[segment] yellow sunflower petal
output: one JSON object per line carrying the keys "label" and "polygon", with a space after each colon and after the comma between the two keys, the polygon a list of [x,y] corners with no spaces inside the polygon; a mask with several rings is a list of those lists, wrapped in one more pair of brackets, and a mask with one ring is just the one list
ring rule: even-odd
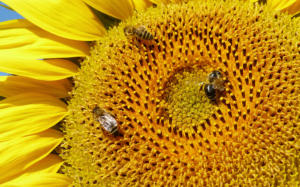
{"label": "yellow sunflower petal", "polygon": [[58,80],[73,76],[75,75],[78,70],[78,68],[75,64],[70,61],[62,59],[37,60],[33,60],[17,56],[9,56],[0,54],[0,72],[4,72],[31,78],[41,80]]}
{"label": "yellow sunflower petal", "polygon": [[129,17],[133,14],[134,8],[134,6],[131,0],[84,0],[84,2],[85,2],[96,9],[106,14],[119,19],[125,19]]}
{"label": "yellow sunflower petal", "polygon": [[134,5],[136,10],[140,11],[146,9],[146,8],[151,6],[153,4],[148,0],[133,0]]}
{"label": "yellow sunflower petal", "polygon": [[60,80],[56,81],[42,81],[19,76],[0,76],[0,96],[8,97],[16,95],[21,93],[32,92],[46,94],[51,95],[55,97],[62,98],[68,96],[68,92],[71,88],[71,84],[69,80],[65,79]]}
{"label": "yellow sunflower petal", "polygon": [[44,158],[33,165],[27,169],[24,173],[44,172],[51,173],[56,173],[60,168],[63,162],[61,158],[57,155],[53,154],[49,154]]}
{"label": "yellow sunflower petal", "polygon": [[[11,179],[7,182],[1,185],[4,186],[24,186],[24,183],[26,184],[25,186],[41,186],[42,183],[36,183],[39,181],[45,179],[37,178],[37,173],[44,173],[47,175],[51,175],[56,176],[60,178],[61,176],[62,175],[57,175],[55,174],[59,169],[62,163],[62,160],[58,155],[50,154],[44,158],[33,165],[26,170],[25,169],[23,173],[21,173],[17,176]],[[52,184],[49,181],[44,184]],[[65,178],[68,183],[69,179]],[[55,182],[51,185],[56,184]],[[34,180],[34,179],[38,179],[39,180]],[[46,181],[48,180],[46,177]]]}
{"label": "yellow sunflower petal", "polygon": [[86,42],[76,41],[63,38],[57,36],[43,30],[24,19],[18,20],[12,20],[0,23],[0,34],[1,42],[0,44],[1,54],[12,55],[18,55],[34,59],[54,58],[58,58],[77,57],[86,56],[89,52],[89,48]]}
{"label": "yellow sunflower petal", "polygon": [[166,4],[170,2],[172,0],[149,0],[153,3],[158,4],[162,3]]}
{"label": "yellow sunflower petal", "polygon": [[161,3],[161,1],[159,0],[150,0],[151,2],[157,4]]}
{"label": "yellow sunflower petal", "polygon": [[105,29],[92,12],[81,0],[39,0],[3,0],[4,3],[8,5],[13,9],[31,22],[47,31],[59,36],[70,39],[76,40],[87,41],[96,40],[100,37],[105,33]]}
{"label": "yellow sunflower petal", "polygon": [[295,1],[294,3],[283,10],[284,11],[288,12],[290,14],[296,14],[300,13],[300,0]]}
{"label": "yellow sunflower petal", "polygon": [[45,157],[60,143],[62,139],[62,135],[57,131],[50,129],[46,131],[35,135],[16,138],[12,140],[8,141],[0,142],[0,183],[6,182],[9,178],[22,172],[37,162]]}
{"label": "yellow sunflower petal", "polygon": [[51,96],[34,93],[26,93],[6,98],[0,102],[0,142],[6,140],[12,139],[16,137],[23,136],[36,133],[41,132],[53,126],[65,117],[66,113],[66,106],[63,102],[58,99]]}
{"label": "yellow sunflower petal", "polygon": [[270,0],[266,2],[270,5],[270,6],[276,10],[282,10],[290,6],[296,2],[296,0]]}
{"label": "yellow sunflower petal", "polygon": [[70,185],[72,181],[71,180],[71,179],[64,175],[56,173],[38,172],[34,172],[36,173],[29,174],[25,174],[18,177],[3,184],[1,185],[4,187],[18,187],[22,186],[31,187],[66,187]]}

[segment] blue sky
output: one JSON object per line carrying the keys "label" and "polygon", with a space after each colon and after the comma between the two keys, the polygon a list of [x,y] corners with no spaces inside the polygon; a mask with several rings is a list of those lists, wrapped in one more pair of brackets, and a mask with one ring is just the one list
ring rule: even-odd
{"label": "blue sky", "polygon": [[[22,18],[20,15],[13,11],[7,9],[1,6],[0,7],[0,22],[9,20],[13,19],[17,19]],[[4,4],[2,3],[0,2],[0,4]]]}
{"label": "blue sky", "polygon": [[[13,19],[17,19],[22,18],[20,15],[15,12],[2,7],[1,5],[0,7],[0,22],[9,20]],[[0,72],[0,76],[3,75],[7,75],[7,74]],[[2,3],[0,2],[0,4],[4,4]]]}

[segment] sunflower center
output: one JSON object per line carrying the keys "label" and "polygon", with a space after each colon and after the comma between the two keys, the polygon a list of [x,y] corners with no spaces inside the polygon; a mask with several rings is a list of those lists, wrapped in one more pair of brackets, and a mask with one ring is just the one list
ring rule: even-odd
{"label": "sunflower center", "polygon": [[174,75],[171,79],[169,83],[169,87],[165,89],[165,96],[164,98],[167,104],[167,109],[168,117],[172,119],[172,123],[178,128],[187,129],[191,127],[191,124],[196,124],[200,121],[205,119],[212,114],[215,108],[216,103],[210,101],[206,94],[205,95],[204,86],[207,82],[207,76],[205,76],[207,73],[200,69],[191,69],[188,71],[185,70],[181,72]]}
{"label": "sunflower center", "polygon": [[[75,84],[69,108],[69,115],[64,123],[65,139],[61,156],[65,161],[62,171],[74,179],[74,184],[80,186],[188,186],[192,183],[196,186],[237,186],[241,185],[252,186],[292,186],[299,177],[299,85],[296,81],[299,73],[299,36],[296,31],[300,24],[285,15],[278,15],[269,10],[239,1],[192,1],[187,3],[159,6],[138,14],[131,19],[110,30],[107,36],[92,45],[91,54],[82,64],[81,70],[75,78]],[[216,69],[224,76],[224,92],[214,101],[207,95],[202,86],[208,82],[208,75]]]}

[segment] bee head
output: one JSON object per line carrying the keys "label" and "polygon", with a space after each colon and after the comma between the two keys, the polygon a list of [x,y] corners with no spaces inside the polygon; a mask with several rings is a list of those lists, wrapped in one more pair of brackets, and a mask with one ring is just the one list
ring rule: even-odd
{"label": "bee head", "polygon": [[134,34],[134,29],[136,29],[132,26],[127,26],[125,27],[124,28],[124,32],[125,36],[129,36]]}
{"label": "bee head", "polygon": [[214,80],[222,78],[222,75],[220,71],[216,70],[215,70],[211,72],[208,77],[210,83],[212,83]]}

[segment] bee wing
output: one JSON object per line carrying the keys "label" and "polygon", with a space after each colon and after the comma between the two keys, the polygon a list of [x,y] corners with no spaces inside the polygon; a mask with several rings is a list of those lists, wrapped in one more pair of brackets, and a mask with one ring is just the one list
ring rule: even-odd
{"label": "bee wing", "polygon": [[107,113],[105,113],[105,114],[99,117],[98,120],[104,129],[109,132],[112,133],[116,130],[117,126],[117,122],[114,117]]}
{"label": "bee wing", "polygon": [[139,25],[141,26],[136,27],[136,33],[144,33],[142,32],[147,31],[146,27],[143,25]]}

